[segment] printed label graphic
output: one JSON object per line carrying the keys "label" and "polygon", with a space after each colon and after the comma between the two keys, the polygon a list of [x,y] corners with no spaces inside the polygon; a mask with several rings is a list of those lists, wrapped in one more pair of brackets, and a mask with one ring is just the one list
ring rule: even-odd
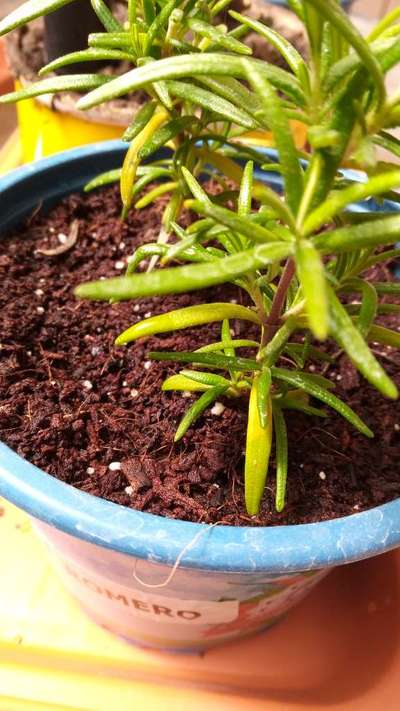
{"label": "printed label graphic", "polygon": [[135,617],[151,619],[152,621],[180,623],[186,625],[206,625],[232,622],[238,618],[239,610],[239,601],[204,601],[186,600],[149,593],[130,588],[104,578],[91,572],[87,573],[75,564],[64,559],[63,573],[67,575],[68,587],[73,589],[75,594],[87,604],[91,599],[95,606],[102,600],[104,604],[113,605],[118,611]]}

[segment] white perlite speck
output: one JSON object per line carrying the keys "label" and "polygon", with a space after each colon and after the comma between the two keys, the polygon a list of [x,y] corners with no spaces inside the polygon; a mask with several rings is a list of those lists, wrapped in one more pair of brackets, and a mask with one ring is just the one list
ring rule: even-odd
{"label": "white perlite speck", "polygon": [[326,473],[324,471],[320,471],[319,474],[319,476],[321,480],[325,480],[326,478]]}
{"label": "white perlite speck", "polygon": [[42,289],[38,288],[39,289],[36,289],[34,293],[35,293],[35,295],[39,297],[44,295],[44,291]]}
{"label": "white perlite speck", "polygon": [[115,462],[111,462],[108,467],[110,471],[119,471],[121,468],[121,463],[116,461]]}
{"label": "white perlite speck", "polygon": [[61,244],[65,244],[68,238],[64,233],[59,233],[58,236],[58,240]]}
{"label": "white perlite speck", "polygon": [[122,250],[124,249],[126,245],[125,244],[124,242],[120,242],[119,245],[119,249]]}
{"label": "white perlite speck", "polygon": [[124,269],[125,265],[126,264],[122,261],[116,261],[114,267],[116,268],[114,269],[120,270]]}
{"label": "white perlite speck", "polygon": [[138,304],[135,304],[133,308],[133,311],[137,313],[139,311],[140,307]]}
{"label": "white perlite speck", "polygon": [[125,493],[126,493],[131,496],[133,494],[133,490],[132,486],[127,486],[125,489]]}
{"label": "white perlite speck", "polygon": [[211,410],[211,414],[215,416],[219,416],[224,412],[225,408],[225,407],[222,403],[217,401],[214,405]]}
{"label": "white perlite speck", "polygon": [[93,346],[91,349],[91,355],[94,356],[98,355],[100,352],[100,348],[97,346]]}
{"label": "white perlite speck", "polygon": [[144,364],[144,368],[145,370],[149,370],[151,367],[152,366],[152,362],[150,361],[145,361]]}
{"label": "white perlite speck", "polygon": [[152,313],[150,310],[148,313],[147,311],[144,315],[144,318],[150,318],[152,314]]}
{"label": "white perlite speck", "polygon": [[84,380],[83,382],[83,386],[86,390],[90,390],[94,387],[93,386],[92,382],[88,380]]}
{"label": "white perlite speck", "polygon": [[132,388],[130,392],[130,396],[133,398],[136,398],[138,396],[139,392],[134,388]]}
{"label": "white perlite speck", "polygon": [[90,467],[87,467],[86,472],[89,476],[90,475],[94,474],[95,471],[94,467],[88,466]]}
{"label": "white perlite speck", "polygon": [[44,314],[45,310],[43,307],[40,306],[36,308],[37,312],[37,313],[41,315]]}
{"label": "white perlite speck", "polygon": [[192,394],[190,391],[182,391],[182,393],[181,393],[183,398],[190,398]]}
{"label": "white perlite speck", "polygon": [[397,423],[395,423],[394,426],[394,430],[398,432],[399,430],[400,432],[400,425]]}
{"label": "white perlite speck", "polygon": [[128,384],[126,380],[125,379],[122,383],[122,387],[127,387]]}

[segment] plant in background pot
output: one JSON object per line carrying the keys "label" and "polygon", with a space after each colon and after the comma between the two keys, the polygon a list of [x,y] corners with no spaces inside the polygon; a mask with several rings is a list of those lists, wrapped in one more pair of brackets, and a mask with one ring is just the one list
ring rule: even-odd
{"label": "plant in background pot", "polygon": [[[120,634],[154,646],[199,648],[259,629],[275,621],[334,564],[369,556],[398,545],[399,499],[356,515],[300,525],[280,524],[315,520],[314,515],[296,515],[296,505],[285,520],[285,496],[291,485],[288,439],[303,415],[332,424],[328,405],[368,439],[374,433],[348,403],[333,394],[334,382],[326,377],[343,354],[370,384],[388,398],[397,399],[395,368],[390,378],[367,342],[397,349],[400,334],[379,319],[397,319],[399,287],[388,276],[388,267],[400,253],[394,245],[400,233],[397,211],[400,171],[391,156],[380,159],[377,147],[399,158],[400,144],[390,130],[399,125],[399,95],[387,96],[384,75],[400,61],[395,10],[364,41],[335,0],[291,0],[292,7],[304,23],[309,38],[310,58],[307,63],[287,41],[263,24],[231,10],[237,25],[231,32],[212,21],[227,2],[128,3],[127,25],[117,30],[107,5],[95,2],[105,29],[98,46],[53,62],[45,71],[76,62],[104,58],[104,53],[128,47],[136,68],[117,78],[96,74],[49,78],[2,99],[12,101],[63,89],[91,90],[78,104],[86,109],[142,88],[150,97],[125,134],[129,146],[121,168],[106,171],[88,184],[89,191],[119,179],[123,209],[119,235],[127,238],[140,209],[152,207],[163,217],[153,239],[138,240],[124,277],[90,280],[89,252],[78,254],[79,276],[87,281],[76,288],[78,298],[107,301],[107,331],[125,322],[117,347],[139,340],[120,360],[143,357],[142,380],[131,393],[147,434],[144,444],[138,428],[129,450],[108,466],[111,472],[122,472],[129,485],[115,500],[168,518],[125,509],[65,486],[4,449],[3,493],[43,522],[38,525],[62,557],[67,584],[99,621]],[[39,165],[42,198],[63,194],[86,183],[90,149]],[[291,71],[254,59],[241,38],[251,29],[280,51]],[[250,128],[273,131],[277,156],[241,145],[241,135]],[[26,4],[0,26],[2,32],[63,3],[40,0]],[[40,250],[51,259],[74,248],[80,226],[92,204],[88,198],[62,247]],[[129,300],[138,298],[162,312],[130,324]],[[292,119],[306,124],[309,149],[303,153],[295,147]],[[23,192],[36,179],[23,173],[4,182],[5,194],[18,184]],[[43,331],[58,359],[61,343],[51,322]],[[145,374],[154,360],[160,364],[153,372],[163,391],[149,390]],[[35,194],[4,216],[10,221],[34,206]],[[104,147],[98,154],[103,168],[114,162],[116,149]],[[95,451],[102,433],[92,423],[88,450]],[[215,465],[216,442],[225,440],[225,463]],[[101,307],[82,302],[78,308],[91,320]],[[184,369],[165,374],[163,362],[183,363]],[[397,496],[395,471],[385,501]],[[106,406],[101,398],[93,402],[96,420]],[[344,448],[353,439],[348,429],[340,431]],[[157,349],[140,345],[140,339],[154,338]],[[243,486],[237,476],[244,447]],[[106,222],[103,242],[117,228]],[[53,185],[58,169],[66,185]],[[208,288],[211,299],[203,301],[199,290]],[[111,192],[104,192],[104,209],[107,213]],[[55,215],[70,215],[72,202]],[[102,468],[95,491],[102,495]],[[343,171],[343,166],[364,170],[363,174]],[[203,325],[200,348],[195,328]],[[367,208],[350,207],[369,198]],[[128,310],[117,311],[120,301],[128,302]],[[379,296],[391,294],[392,301],[382,303]],[[215,488],[224,490],[215,505]],[[85,427],[79,417],[74,432]],[[94,466],[86,474],[96,477]]]}

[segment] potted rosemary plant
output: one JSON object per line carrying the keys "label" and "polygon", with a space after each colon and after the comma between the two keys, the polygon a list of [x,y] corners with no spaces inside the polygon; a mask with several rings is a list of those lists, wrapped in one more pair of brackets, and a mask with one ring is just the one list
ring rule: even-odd
{"label": "potted rosemary plant", "polygon": [[[391,275],[400,229],[398,202],[400,144],[391,131],[400,123],[400,96],[385,89],[385,74],[400,61],[396,9],[364,40],[335,0],[291,0],[290,5],[304,24],[309,38],[309,60],[305,60],[287,41],[262,23],[230,10],[236,25],[233,31],[212,22],[227,2],[128,2],[126,25],[117,31],[110,10],[99,0],[95,3],[104,26],[100,45],[53,62],[42,73],[77,62],[99,60],[112,48],[129,52],[135,67],[116,79],[100,73],[52,77],[3,98],[2,103],[62,90],[87,91],[78,104],[84,110],[140,89],[149,97],[126,132],[127,151],[115,144],[83,149],[45,161],[3,180],[3,227],[10,228],[39,202],[74,192],[98,170],[103,172],[85,185],[90,197],[70,197],[48,215],[31,215],[24,232],[7,237],[4,292],[13,292],[26,253],[24,286],[19,275],[17,307],[10,306],[4,334],[13,386],[6,390],[4,440],[31,462],[1,446],[1,493],[33,515],[40,530],[58,552],[67,584],[95,618],[115,632],[147,645],[171,648],[200,648],[260,629],[276,620],[332,566],[388,550],[399,544],[399,512],[397,370],[399,287]],[[287,70],[254,58],[242,39],[251,29],[282,53]],[[0,25],[1,33],[65,3],[59,0],[31,0]],[[276,154],[244,146],[240,138],[249,128],[273,131]],[[334,437],[336,454],[323,446],[303,448],[308,425]],[[44,297],[48,287],[46,307],[34,307],[41,318],[32,324],[23,290]],[[293,119],[307,126],[308,151],[298,151],[293,136]],[[36,367],[48,367],[43,395],[35,390]],[[33,260],[29,252],[26,231],[40,240]],[[105,185],[119,180],[123,221],[113,189]],[[375,444],[367,446],[374,428],[384,428]],[[375,481],[360,491],[363,470]],[[343,482],[342,471],[352,471],[355,482]],[[112,271],[126,267],[126,275],[109,278]],[[33,347],[25,356],[16,355],[17,348]],[[35,373],[25,384],[24,367]],[[343,449],[346,469],[337,468]],[[394,402],[380,411],[384,397]],[[107,341],[115,334],[116,349]],[[377,452],[383,455],[377,472]]]}

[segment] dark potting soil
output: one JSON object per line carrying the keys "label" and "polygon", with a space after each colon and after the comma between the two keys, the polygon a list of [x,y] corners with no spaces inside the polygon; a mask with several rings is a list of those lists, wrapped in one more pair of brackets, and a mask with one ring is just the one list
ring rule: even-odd
{"label": "dark potting soil", "polygon": [[[219,338],[219,324],[151,338],[119,349],[112,344],[116,335],[140,318],[196,303],[242,299],[237,287],[222,287],[196,293],[116,304],[76,301],[72,286],[89,279],[119,274],[137,243],[153,241],[158,233],[162,201],[150,210],[132,211],[126,224],[119,222],[120,202],[116,187],[86,196],[71,195],[46,215],[34,214],[21,229],[3,239],[0,260],[0,438],[25,458],[52,475],[87,492],[130,507],[170,517],[207,522],[223,521],[233,525],[263,525],[310,522],[351,514],[400,496],[400,403],[386,400],[360,377],[344,356],[327,373],[335,382],[335,393],[346,400],[376,433],[373,441],[357,433],[348,423],[327,408],[328,417],[322,420],[297,413],[288,413],[290,456],[287,504],[283,514],[274,511],[274,458],[259,518],[250,520],[243,505],[243,455],[246,425],[246,399],[223,399],[219,408],[205,413],[177,446],[172,443],[177,424],[194,396],[161,392],[162,379],[178,369],[174,364],[151,362],[146,357],[148,350],[188,350]],[[80,224],[77,245],[61,256],[47,256],[40,252],[63,243],[74,219]],[[399,386],[399,353],[373,344],[374,351]],[[250,327],[242,322],[231,323],[236,336],[244,336]],[[380,267],[379,279],[391,278],[388,268]],[[391,326],[399,330],[399,319],[391,317]],[[311,363],[310,371],[321,367]]]}

